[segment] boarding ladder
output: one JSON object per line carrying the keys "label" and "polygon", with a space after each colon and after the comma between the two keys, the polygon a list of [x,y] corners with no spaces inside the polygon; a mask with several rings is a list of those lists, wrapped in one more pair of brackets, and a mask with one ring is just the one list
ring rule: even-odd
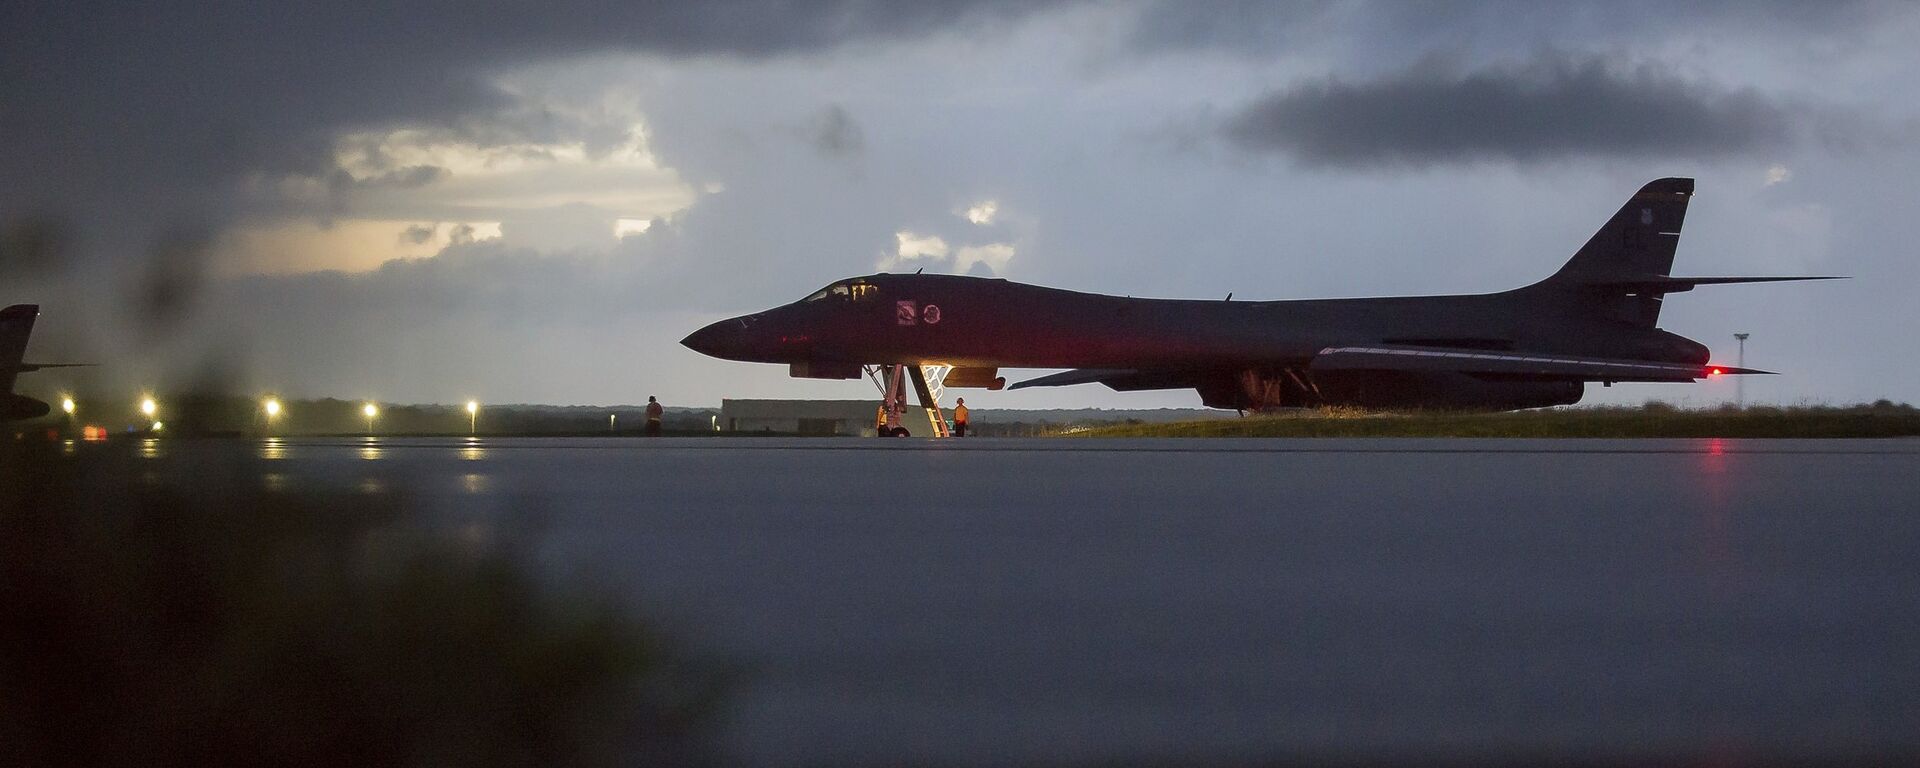
{"label": "boarding ladder", "polygon": [[881,391],[883,407],[886,412],[886,429],[900,427],[905,408],[905,387],[910,379],[922,409],[929,420],[931,436],[941,438],[952,436],[940,404],[944,389],[944,381],[954,368],[949,365],[899,365],[865,366],[865,372]]}

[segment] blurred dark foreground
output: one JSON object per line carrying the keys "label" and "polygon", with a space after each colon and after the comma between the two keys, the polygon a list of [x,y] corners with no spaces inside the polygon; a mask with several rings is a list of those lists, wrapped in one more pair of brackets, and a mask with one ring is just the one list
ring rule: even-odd
{"label": "blurred dark foreground", "polygon": [[[1045,441],[575,440],[538,438],[229,440],[127,439],[0,449],[0,765],[640,765],[710,763],[751,766],[1546,765],[1920,765],[1915,553],[1920,551],[1920,446],[1910,441]],[[855,481],[879,475],[917,492],[916,505],[879,504]],[[672,618],[673,648],[606,598]],[[687,663],[686,646],[728,660],[724,708],[704,664]],[[584,564],[607,594],[561,577]]]}
{"label": "blurred dark foreground", "polygon": [[[7,766],[334,765],[509,766],[691,764],[706,762],[700,726],[717,698],[710,676],[696,673],[648,627],[593,590],[533,578],[517,554],[528,545],[517,536],[469,537],[422,520],[400,496],[258,490],[258,482],[171,482],[142,471],[131,447],[62,458],[55,445],[0,445],[0,751]],[[245,467],[214,465],[200,471],[245,476]]]}

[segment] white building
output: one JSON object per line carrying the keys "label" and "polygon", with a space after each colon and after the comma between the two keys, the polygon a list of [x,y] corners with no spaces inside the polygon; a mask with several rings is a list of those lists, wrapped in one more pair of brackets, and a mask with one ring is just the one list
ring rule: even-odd
{"label": "white building", "polygon": [[872,400],[787,400],[765,399],[722,399],[719,427],[722,431],[745,433],[761,432],[815,436],[874,436],[876,415],[880,403],[877,398]]}

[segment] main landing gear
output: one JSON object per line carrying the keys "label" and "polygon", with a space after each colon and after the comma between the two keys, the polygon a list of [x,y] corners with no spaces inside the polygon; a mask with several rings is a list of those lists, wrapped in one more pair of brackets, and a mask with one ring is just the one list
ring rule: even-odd
{"label": "main landing gear", "polygon": [[862,369],[881,391],[884,421],[877,419],[876,430],[879,436],[907,437],[912,435],[903,421],[907,410],[906,388],[910,379],[922,409],[929,421],[929,434],[935,437],[949,437],[950,433],[939,403],[946,377],[954,369],[950,365],[888,365],[866,366]]}

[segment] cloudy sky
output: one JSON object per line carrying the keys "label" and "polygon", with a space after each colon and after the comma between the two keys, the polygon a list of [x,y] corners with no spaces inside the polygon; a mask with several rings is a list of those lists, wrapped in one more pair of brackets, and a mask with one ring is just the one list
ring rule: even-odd
{"label": "cloudy sky", "polygon": [[[29,376],[22,391],[170,389],[214,372],[243,389],[412,402],[493,402],[717,404],[720,397],[868,397],[867,383],[788,380],[782,368],[708,360],[675,343],[704,322],[793,300],[837,278],[887,269],[988,274],[1059,287],[1139,296],[1268,299],[1492,291],[1552,273],[1641,182],[1675,174],[1699,178],[1676,274],[1845,274],[1851,282],[1705,289],[1670,299],[1662,323],[1733,360],[1733,332],[1751,332],[1746,362],[1785,375],[1748,381],[1748,399],[1782,401],[1920,400],[1920,51],[1920,7],[1910,3],[1379,2],[848,0],[248,3],[150,4],[27,1],[0,8],[0,301],[43,305],[32,357],[101,360],[103,369]],[[1193,392],[1120,394],[1089,387],[977,395],[982,407],[1198,405]],[[1731,382],[1592,388],[1589,400],[1713,402],[1733,396]]]}

